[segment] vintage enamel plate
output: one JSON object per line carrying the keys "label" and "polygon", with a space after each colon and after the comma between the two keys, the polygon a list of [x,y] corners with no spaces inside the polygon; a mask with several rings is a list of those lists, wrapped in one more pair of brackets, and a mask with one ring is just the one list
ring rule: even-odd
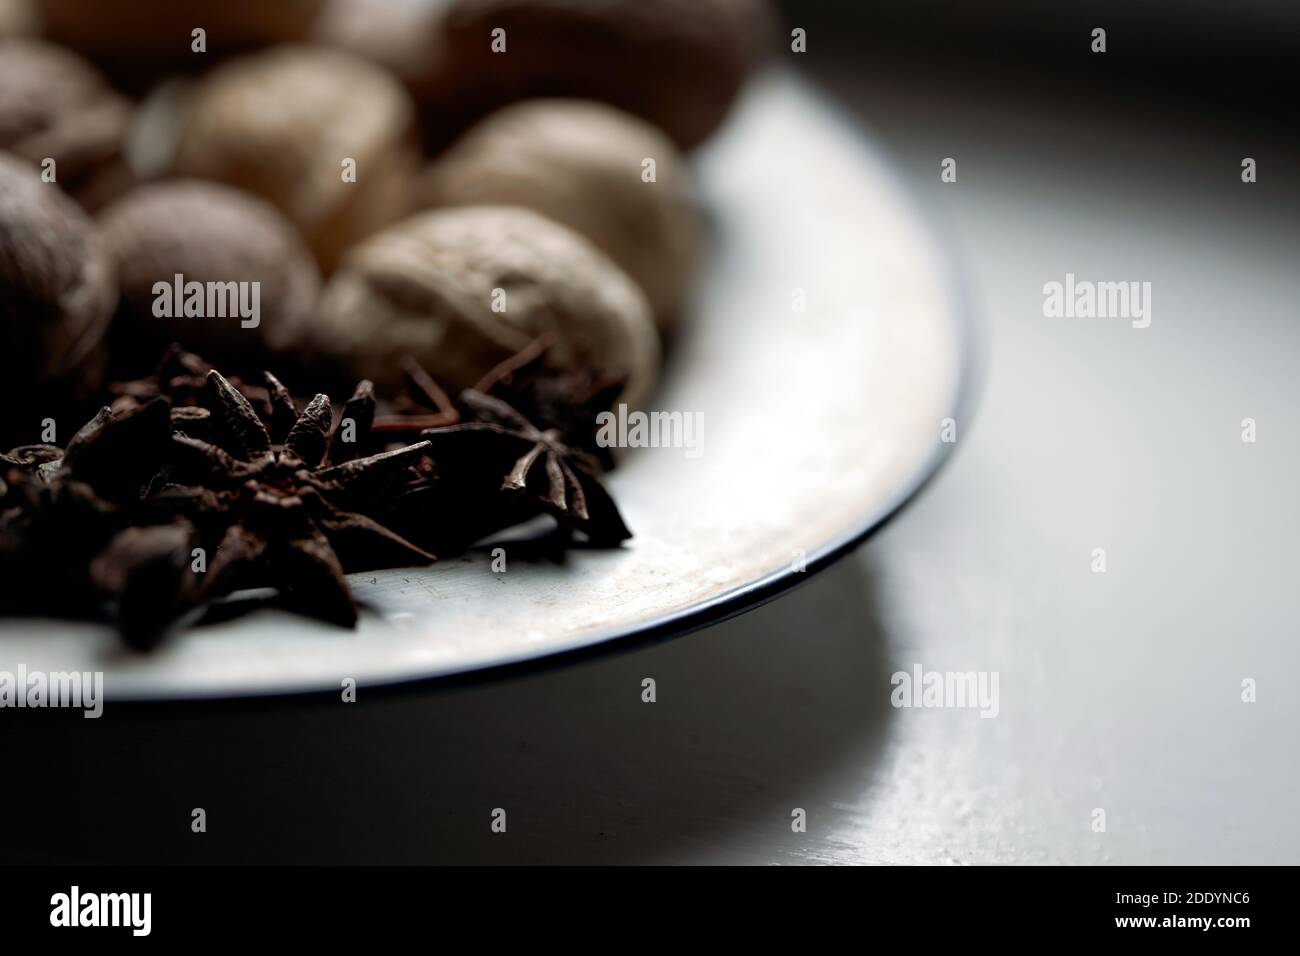
{"label": "vintage enamel plate", "polygon": [[561,565],[531,561],[506,545],[506,573],[495,573],[487,550],[430,567],[352,575],[356,597],[371,608],[356,631],[339,630],[272,611],[181,632],[151,656],[124,653],[107,627],[41,620],[0,620],[0,670],[103,671],[109,699],[202,697],[335,690],[349,677],[364,685],[444,678],[606,647],[636,637],[677,635],[763,602],[844,554],[915,494],[952,446],[940,439],[948,418],[960,429],[973,351],[964,301],[947,257],[892,173],[862,134],[793,74],[778,72],[757,81],[722,134],[698,158],[700,190],[715,236],[692,318],[673,347],[653,408],[690,415],[700,427],[696,448],[630,449],[608,483],[636,537],[618,551],[574,550]]}

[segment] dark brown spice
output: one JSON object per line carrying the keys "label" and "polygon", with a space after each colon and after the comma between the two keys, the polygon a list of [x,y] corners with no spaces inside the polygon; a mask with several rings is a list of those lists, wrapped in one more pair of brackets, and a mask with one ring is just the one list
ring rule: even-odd
{"label": "dark brown spice", "polygon": [[144,505],[189,518],[198,526],[204,540],[215,544],[215,553],[202,583],[201,596],[208,600],[243,588],[269,586],[287,590],[311,590],[315,600],[304,605],[326,620],[349,626],[355,623],[357,610],[343,576],[347,571],[426,563],[435,557],[362,513],[351,511],[409,467],[409,462],[424,450],[422,445],[326,467],[324,461],[330,442],[331,409],[327,396],[317,395],[289,426],[287,434],[270,435],[248,401],[215,369],[207,376],[207,401],[211,417],[212,443],[180,434],[174,436],[168,480]]}
{"label": "dark brown spice", "polygon": [[566,445],[581,449],[596,457],[603,469],[613,469],[614,461],[611,450],[597,443],[598,415],[611,409],[626,387],[627,377],[625,373],[587,367],[566,371],[548,366],[547,353],[556,339],[550,334],[540,337],[516,355],[493,368],[474,386],[474,390],[503,399],[528,419],[544,428],[556,430]]}
{"label": "dark brown spice", "polygon": [[141,650],[156,645],[176,619],[205,604],[247,588],[274,588],[283,607],[341,625],[354,625],[358,610],[344,576],[348,572],[427,563],[437,550],[459,550],[494,532],[548,513],[558,521],[557,545],[577,532],[595,546],[615,545],[631,535],[597,477],[601,465],[549,422],[566,422],[574,429],[587,418],[564,404],[593,398],[589,381],[545,370],[543,341],[480,383],[485,389],[509,394],[550,419],[533,420],[499,396],[469,389],[454,404],[418,364],[407,363],[412,415],[390,415],[412,439],[428,420],[439,424],[418,441],[383,448],[386,432],[371,383],[360,382],[335,424],[330,401],[321,393],[300,408],[280,380],[267,373],[264,387],[229,380],[197,357],[173,347],[152,379],[114,385],[117,399],[78,431],[64,451],[50,445],[24,445],[0,456],[0,576],[13,585],[0,598],[0,612],[98,617],[110,608],[127,644]]}
{"label": "dark brown spice", "polygon": [[499,482],[495,491],[514,502],[534,502],[563,526],[581,532],[592,545],[613,546],[632,536],[614,503],[599,481],[600,463],[593,455],[565,444],[558,429],[538,427],[505,401],[475,390],[466,390],[459,398],[474,420],[424,432],[443,476],[471,482]]}

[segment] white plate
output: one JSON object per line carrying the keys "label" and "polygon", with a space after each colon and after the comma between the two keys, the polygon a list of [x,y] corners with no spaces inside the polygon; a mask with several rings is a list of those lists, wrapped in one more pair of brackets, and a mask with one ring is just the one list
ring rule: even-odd
{"label": "white plate", "polygon": [[[507,558],[507,573],[493,573],[485,552],[430,567],[351,575],[356,598],[373,608],[355,631],[335,629],[273,611],[183,632],[151,656],[127,655],[106,627],[39,620],[0,620],[0,670],[103,670],[107,697],[118,699],[241,695],[337,689],[346,677],[365,685],[444,677],[588,649],[628,637],[678,634],[762,602],[845,553],[917,491],[951,446],[940,441],[944,418],[958,418],[969,369],[969,330],[950,264],[894,177],[860,133],[792,74],[776,73],[757,82],[721,135],[698,158],[701,193],[718,235],[693,317],[674,350],[654,407],[703,416],[701,455],[690,458],[680,448],[629,451],[608,483],[636,537],[619,551],[573,551],[562,566]],[[806,298],[806,311],[794,309],[798,289]]]}

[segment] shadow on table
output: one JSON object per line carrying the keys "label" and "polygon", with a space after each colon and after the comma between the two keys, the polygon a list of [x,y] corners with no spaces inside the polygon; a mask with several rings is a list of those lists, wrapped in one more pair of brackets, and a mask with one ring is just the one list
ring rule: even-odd
{"label": "shadow on table", "polygon": [[[835,566],[765,608],[679,640],[511,679],[457,688],[395,693],[362,690],[353,705],[330,698],[171,706],[109,705],[100,721],[24,712],[6,736],[10,766],[44,767],[22,790],[8,789],[9,818],[27,821],[0,855],[28,861],[83,859],[117,862],[668,862],[682,859],[751,862],[810,860],[835,803],[859,799],[868,784],[889,723],[886,651],[873,606],[869,572],[859,558]],[[793,808],[806,810],[809,835],[791,832]],[[207,833],[191,833],[191,812],[206,810]],[[506,833],[490,830],[495,808],[506,810]],[[655,680],[656,702],[642,702],[644,678]]]}

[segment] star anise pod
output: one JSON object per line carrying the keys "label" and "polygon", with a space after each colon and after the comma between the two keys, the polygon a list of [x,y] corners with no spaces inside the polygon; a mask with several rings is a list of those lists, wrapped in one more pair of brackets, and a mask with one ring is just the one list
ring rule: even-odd
{"label": "star anise pod", "polygon": [[500,398],[540,428],[555,430],[567,446],[585,451],[597,459],[605,471],[615,466],[612,451],[597,442],[598,415],[611,409],[626,385],[626,373],[587,367],[569,370],[556,369],[547,364],[547,356],[556,339],[549,332],[489,371],[474,387],[474,391]]}
{"label": "star anise pod", "polygon": [[610,547],[632,537],[613,501],[599,481],[600,465],[593,455],[565,444],[558,428],[540,428],[505,401],[472,389],[461,392],[460,401],[475,420],[424,432],[439,468],[439,477],[458,486],[474,485],[522,508],[532,507],[553,515],[562,527],[580,531],[591,544]]}
{"label": "star anise pod", "polygon": [[157,397],[146,404],[113,412],[105,408],[77,432],[66,450],[49,445],[21,446],[0,457],[0,576],[6,583],[0,609],[10,613],[46,613],[56,607],[63,616],[98,617],[109,606],[127,643],[140,648],[153,645],[173,618],[192,606],[193,581],[188,568],[192,530],[185,521],[158,527],[131,528],[135,506],[171,442],[167,400]]}
{"label": "star anise pod", "polygon": [[[615,463],[610,449],[598,443],[598,415],[611,409],[626,385],[626,373],[591,368],[563,369],[550,366],[547,356],[557,340],[553,333],[546,333],[487,372],[471,390],[502,399],[539,428],[556,430],[565,446],[585,451],[596,458],[603,470],[611,470]],[[386,414],[375,420],[375,433],[399,437],[415,436],[428,429],[449,426],[475,417],[474,411],[456,405],[418,363],[408,360],[403,367],[410,394],[399,396],[394,403],[397,414]]]}
{"label": "star anise pod", "polygon": [[169,446],[171,431],[166,399],[157,399],[116,413],[105,407],[76,433],[65,450],[49,444],[23,445],[0,455],[0,511],[9,521],[30,519],[34,515],[43,514],[42,508],[55,494],[75,485],[77,490],[70,492],[78,499],[92,499],[107,508],[110,504],[130,504],[136,501],[160,465]]}
{"label": "star anise pod", "polygon": [[[209,413],[204,405],[207,377],[214,367],[199,356],[186,350],[175,342],[165,350],[152,375],[136,380],[110,383],[109,389],[114,398],[113,411],[125,410],[162,396],[170,402],[172,423],[175,427],[195,437],[206,437]],[[227,379],[255,408],[267,410],[270,397],[266,388],[246,381],[236,376]]]}
{"label": "star anise pod", "polygon": [[596,443],[598,412],[607,410],[622,388],[623,377],[586,370],[560,371],[544,362],[554,338],[546,334],[486,374],[474,389],[466,390],[454,404],[421,367],[411,362],[404,368],[412,397],[399,405],[403,413],[376,420],[376,429],[388,434],[419,435],[434,443],[435,454],[426,475],[394,489],[385,505],[387,520],[414,540],[441,553],[460,551],[484,537],[547,513],[556,516],[562,533],[553,540],[569,540],[574,529],[582,532],[590,543],[607,547],[631,536],[596,475],[613,464],[608,452]]}
{"label": "star anise pod", "polygon": [[166,398],[157,397],[143,404],[114,411],[106,407],[76,433],[66,446],[59,468],[61,473],[89,484],[101,496],[110,501],[129,503],[137,501],[169,453],[171,432],[170,403]]}
{"label": "star anise pod", "polygon": [[127,645],[138,650],[148,650],[157,645],[177,618],[194,608],[201,599],[199,582],[192,563],[192,549],[197,538],[193,525],[188,520],[179,519],[160,525],[124,527],[98,553],[89,565],[90,578],[99,593],[113,602],[118,630]]}
{"label": "star anise pod", "polygon": [[110,392],[116,397],[134,399],[141,402],[160,396],[167,397],[174,406],[196,405],[203,394],[207,373],[213,367],[199,356],[187,351],[178,344],[174,343],[164,351],[152,374],[144,378],[128,381],[117,381],[109,385]]}
{"label": "star anise pod", "polygon": [[[336,432],[331,442],[331,407],[328,397],[318,393],[299,415],[279,380],[267,374],[272,427],[270,434],[246,397],[213,369],[207,375],[203,400],[208,410],[211,442],[177,432],[164,484],[146,499],[145,505],[157,513],[182,515],[195,523],[203,540],[216,548],[202,581],[200,597],[208,600],[248,587],[267,587],[312,596],[301,608],[325,620],[348,626],[355,625],[357,610],[344,576],[345,572],[430,562],[434,556],[358,510],[398,481],[427,450],[427,442],[361,458],[347,458],[346,443]],[[367,406],[368,382],[363,384],[349,406],[356,416]],[[328,463],[327,453],[342,460]]]}
{"label": "star anise pod", "polygon": [[98,497],[89,485],[55,474],[50,479],[35,469],[12,466],[0,469],[0,595],[0,611],[11,614],[46,613],[54,607],[67,617],[95,616],[103,599],[88,574],[89,563],[121,526],[120,509]]}
{"label": "star anise pod", "polygon": [[20,491],[30,478],[43,478],[47,480],[57,474],[64,451],[56,446],[45,444],[33,444],[13,448],[7,453],[0,453],[0,521],[8,510],[17,506],[26,499]]}

